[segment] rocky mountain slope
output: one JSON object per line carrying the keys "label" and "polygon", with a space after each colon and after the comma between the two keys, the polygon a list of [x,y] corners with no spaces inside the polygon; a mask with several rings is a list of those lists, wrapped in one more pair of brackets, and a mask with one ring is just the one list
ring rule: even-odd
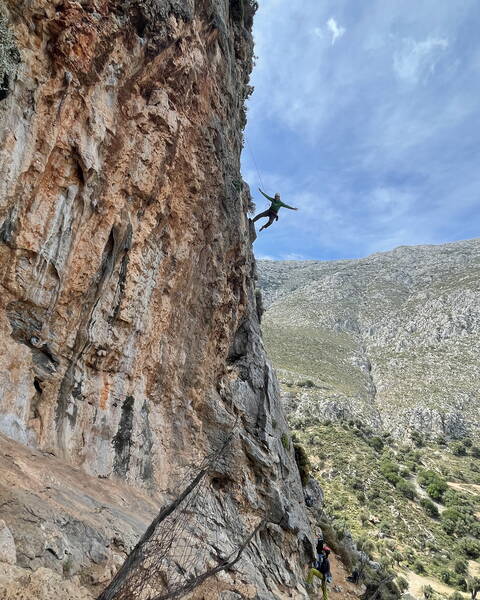
{"label": "rocky mountain slope", "polygon": [[[0,586],[2,598],[89,598],[96,594],[132,546],[155,511],[178,492],[178,473],[218,448],[235,425],[230,468],[217,474],[210,501],[217,506],[224,547],[232,534],[244,537],[265,514],[268,523],[244,554],[240,573],[235,569],[222,576],[221,598],[304,598],[303,567],[311,552],[311,536],[293,450],[280,442],[287,429],[279,399],[278,385],[261,343],[253,283],[255,271],[247,213],[250,198],[240,176],[239,164],[253,46],[250,32],[255,5],[251,0],[2,0],[0,16],[0,433],[1,478],[0,483]],[[209,536],[193,531],[203,564],[222,551]]]}
{"label": "rocky mountain slope", "polygon": [[359,260],[287,262],[259,261],[259,286],[263,292],[266,309],[262,325],[268,349],[275,365],[280,371],[293,421],[301,427],[325,419],[361,419],[372,427],[403,437],[414,431],[458,437],[480,433],[480,365],[478,358],[480,343],[480,239],[438,246],[402,247]]}

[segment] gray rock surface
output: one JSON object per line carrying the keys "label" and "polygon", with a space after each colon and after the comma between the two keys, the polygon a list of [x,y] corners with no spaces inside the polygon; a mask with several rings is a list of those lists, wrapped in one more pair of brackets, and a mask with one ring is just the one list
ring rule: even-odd
{"label": "gray rock surface", "polygon": [[11,532],[3,520],[0,520],[0,561],[11,565],[15,565],[17,561],[16,552],[16,548],[15,541]]}
{"label": "gray rock surface", "polygon": [[478,360],[480,345],[480,239],[476,239],[437,246],[402,247],[359,260],[286,262],[259,261],[259,283],[266,307],[263,323],[267,346],[284,383],[286,407],[299,425],[317,419],[362,419],[375,428],[381,428],[401,437],[414,430],[429,434],[444,434],[453,438],[480,433],[480,364]]}

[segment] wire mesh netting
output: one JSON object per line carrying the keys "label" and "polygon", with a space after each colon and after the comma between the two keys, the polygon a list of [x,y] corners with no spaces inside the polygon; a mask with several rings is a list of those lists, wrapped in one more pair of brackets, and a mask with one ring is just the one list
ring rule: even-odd
{"label": "wire mesh netting", "polygon": [[179,492],[176,498],[158,514],[113,580],[97,600],[163,600],[186,597],[211,600],[220,598],[222,584],[218,577],[221,572],[233,567],[240,561],[243,551],[263,525],[262,520],[245,536],[245,528],[238,515],[234,522],[228,523],[228,536],[225,515],[236,514],[229,505],[228,510],[224,503],[232,501],[216,484],[219,473],[226,473],[231,459],[228,452],[233,433],[231,433],[219,451],[205,459],[201,465],[187,469],[178,486]]}

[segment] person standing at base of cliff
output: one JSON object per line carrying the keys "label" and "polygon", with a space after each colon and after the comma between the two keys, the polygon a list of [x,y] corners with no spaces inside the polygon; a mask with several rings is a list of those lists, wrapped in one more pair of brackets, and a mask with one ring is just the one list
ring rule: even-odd
{"label": "person standing at base of cliff", "polygon": [[314,567],[310,568],[306,581],[308,586],[312,585],[314,577],[321,579],[322,595],[323,600],[328,600],[328,596],[327,583],[331,583],[332,579],[329,559],[328,557],[331,551],[328,546],[324,546],[322,551],[315,562]]}
{"label": "person standing at base of cliff", "polygon": [[265,194],[259,187],[259,191],[271,202],[271,206],[265,211],[260,213],[254,217],[253,222],[255,222],[261,218],[268,218],[269,219],[267,223],[261,227],[260,231],[267,228],[276,220],[278,220],[278,212],[281,207],[284,207],[293,210],[299,210],[296,208],[283,203],[280,199],[280,194],[276,193],[273,198]]}

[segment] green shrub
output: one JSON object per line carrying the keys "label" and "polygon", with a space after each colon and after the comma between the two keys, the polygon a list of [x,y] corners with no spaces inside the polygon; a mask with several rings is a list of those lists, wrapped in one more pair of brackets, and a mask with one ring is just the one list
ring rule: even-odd
{"label": "green shrub", "polygon": [[405,578],[401,577],[397,577],[395,581],[398,587],[402,593],[408,590],[409,586],[409,584],[407,580]]}
{"label": "green shrub", "polygon": [[441,571],[440,576],[441,581],[446,584],[450,584],[452,580],[452,574],[449,570],[445,569]]}
{"label": "green shrub", "polygon": [[464,600],[464,596],[459,592],[455,591],[457,592],[455,592],[449,596],[449,600]]}
{"label": "green shrub", "polygon": [[465,537],[460,540],[458,544],[459,553],[460,552],[469,558],[474,559],[474,560],[480,557],[480,542],[472,538]]}
{"label": "green shrub", "polygon": [[379,527],[380,531],[386,534],[390,534],[392,530],[392,523],[388,520],[384,519],[379,523]]}
{"label": "green shrub", "polygon": [[285,450],[289,451],[290,449],[290,440],[289,436],[285,433],[284,432],[281,436],[281,443]]}
{"label": "green shrub", "polygon": [[415,573],[420,574],[424,574],[426,571],[424,566],[422,562],[418,559],[417,558],[413,564],[413,567],[412,567]]}
{"label": "green shrub", "polygon": [[380,468],[381,471],[384,476],[392,485],[396,485],[400,480],[398,473],[399,469],[398,465],[394,463],[390,460],[387,459],[382,461]]}
{"label": "green shrub", "polygon": [[396,489],[400,492],[406,497],[412,500],[416,498],[417,494],[414,485],[410,482],[409,482],[404,479],[400,479],[396,484]]}
{"label": "green shrub", "polygon": [[383,439],[377,436],[373,436],[369,441],[369,445],[373,448],[378,452],[382,451],[384,447],[384,444]]}
{"label": "green shrub", "polygon": [[414,444],[419,448],[424,446],[425,445],[425,441],[423,436],[417,431],[413,431],[411,434],[411,438]]}
{"label": "green shrub", "polygon": [[476,446],[472,446],[470,450],[471,455],[476,458],[480,458],[480,448]]}
{"label": "green shrub", "polygon": [[448,490],[448,486],[446,482],[439,478],[427,486],[426,490],[429,496],[433,499],[438,501],[442,501],[444,493]]}
{"label": "green shrub", "polygon": [[363,490],[364,488],[364,481],[360,479],[356,478],[358,479],[354,479],[351,484],[351,488],[354,490]]}
{"label": "green shrub", "polygon": [[452,442],[450,445],[450,449],[453,455],[458,456],[465,456],[467,452],[464,443],[460,442]]}
{"label": "green shrub", "polygon": [[439,512],[437,507],[432,501],[427,498],[422,498],[419,503],[425,511],[427,515],[433,518],[438,518],[439,516]]}
{"label": "green shrub", "polygon": [[459,559],[455,561],[454,566],[454,572],[460,575],[465,575],[468,571],[468,565],[467,561]]}
{"label": "green shrub", "polygon": [[314,382],[312,380],[308,379],[307,380],[299,382],[297,385],[298,385],[298,387],[312,388],[316,387]]}
{"label": "green shrub", "polygon": [[431,585],[427,585],[422,587],[422,593],[425,600],[429,600],[433,598],[434,594],[434,590]]}

